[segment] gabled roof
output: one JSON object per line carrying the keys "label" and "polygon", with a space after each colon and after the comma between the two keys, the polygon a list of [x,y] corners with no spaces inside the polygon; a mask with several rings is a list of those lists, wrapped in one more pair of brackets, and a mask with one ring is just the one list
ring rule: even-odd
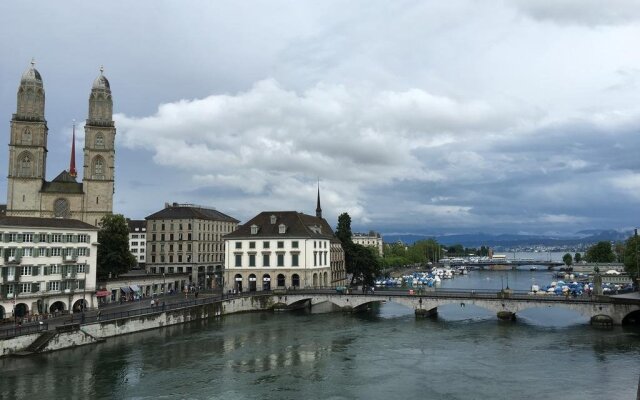
{"label": "gabled roof", "polygon": [[146,220],[136,220],[126,219],[127,222],[129,230],[132,233],[140,232],[144,232],[143,229],[147,230],[146,229]]}
{"label": "gabled roof", "polygon": [[[334,239],[334,234],[328,223],[322,218],[317,217],[293,211],[266,211],[259,214],[244,224],[239,226],[237,230],[224,236],[226,238],[276,238],[285,237]],[[279,233],[279,228],[282,223],[286,226],[286,230],[284,234]],[[258,227],[257,234],[250,234],[254,225]],[[274,223],[272,223],[272,216],[276,217]]]}
{"label": "gabled roof", "polygon": [[81,221],[72,219],[56,218],[21,217],[11,216],[0,216],[0,227],[25,227],[42,228],[75,229],[91,230],[98,231],[97,227]]}
{"label": "gabled roof", "polygon": [[194,206],[173,206],[171,205],[155,213],[150,215],[145,218],[147,220],[183,219],[200,219],[218,221],[239,223],[239,220],[213,209]]}
{"label": "gabled roof", "polygon": [[71,176],[67,170],[63,171],[55,178],[50,182],[44,182],[42,187],[41,192],[52,193],[72,193],[83,194],[83,187],[82,183],[78,183],[72,175]]}

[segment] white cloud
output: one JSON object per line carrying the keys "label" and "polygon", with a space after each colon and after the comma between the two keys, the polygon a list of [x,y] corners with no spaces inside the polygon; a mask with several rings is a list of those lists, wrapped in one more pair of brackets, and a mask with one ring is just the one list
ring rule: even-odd
{"label": "white cloud", "polygon": [[563,24],[574,24],[594,26],[603,25],[613,25],[637,22],[640,20],[640,4],[635,0],[608,0],[605,2],[598,0],[514,0],[513,3],[524,13],[534,18],[542,20],[547,20]]}

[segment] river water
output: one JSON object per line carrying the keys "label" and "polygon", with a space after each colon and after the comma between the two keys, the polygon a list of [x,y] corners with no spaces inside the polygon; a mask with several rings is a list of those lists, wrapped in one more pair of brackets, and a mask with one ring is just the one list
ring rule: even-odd
{"label": "river water", "polygon": [[[299,312],[240,314],[110,339],[105,343],[26,358],[0,359],[0,398],[5,399],[289,399],[396,399],[415,398],[438,399],[635,399],[640,369],[640,331],[622,327],[606,330],[592,329],[582,317],[557,309],[529,310],[520,314],[517,322],[500,322],[487,310],[452,305],[440,308],[438,319],[416,319],[410,309],[391,303],[386,303],[367,312],[352,314]],[[508,276],[510,287],[527,289],[533,280],[545,285],[552,278],[549,272],[511,271],[475,271],[444,283],[446,287],[499,289]]]}

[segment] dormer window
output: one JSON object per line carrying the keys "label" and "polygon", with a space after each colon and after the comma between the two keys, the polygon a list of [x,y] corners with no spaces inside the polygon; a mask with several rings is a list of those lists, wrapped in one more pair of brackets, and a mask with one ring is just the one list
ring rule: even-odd
{"label": "dormer window", "polygon": [[272,225],[275,224],[277,219],[275,215],[271,215],[270,218],[270,222]]}
{"label": "dormer window", "polygon": [[280,224],[279,227],[279,234],[285,234],[286,232],[286,225],[282,224]]}
{"label": "dormer window", "polygon": [[252,235],[256,235],[258,232],[259,227],[256,225],[252,225],[251,228],[251,233]]}

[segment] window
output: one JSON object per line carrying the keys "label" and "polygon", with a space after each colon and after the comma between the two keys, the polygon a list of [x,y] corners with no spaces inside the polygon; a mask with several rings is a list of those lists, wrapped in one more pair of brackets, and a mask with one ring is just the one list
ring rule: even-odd
{"label": "window", "polygon": [[89,249],[82,247],[81,247],[77,249],[78,255],[79,256],[87,256],[87,250]]}
{"label": "window", "polygon": [[32,176],[32,158],[30,154],[26,153],[20,158],[19,165],[19,176],[24,177],[28,177]]}
{"label": "window", "polygon": [[95,138],[95,148],[99,149],[103,149],[104,147],[104,136],[100,133],[98,133]]}
{"label": "window", "polygon": [[65,237],[65,242],[69,243],[73,242],[73,235],[71,234],[66,234]]}
{"label": "window", "polygon": [[270,265],[270,255],[268,254],[264,254],[263,257],[263,266],[265,267],[269,267]]}
{"label": "window", "polygon": [[251,249],[255,249],[256,245],[255,247],[255,243],[256,242],[252,241],[250,242],[249,243],[249,248]]}
{"label": "window", "polygon": [[32,274],[32,267],[30,266],[25,266],[20,268],[20,276],[31,276]]}
{"label": "window", "polygon": [[77,273],[85,273],[85,265],[83,264],[78,264],[77,267]]}
{"label": "window", "polygon": [[286,232],[286,225],[282,224],[280,224],[279,227],[279,234],[285,234]]}
{"label": "window", "polygon": [[98,156],[94,159],[93,171],[93,175],[97,177],[104,177],[104,171],[105,163],[102,157]]}
{"label": "window", "polygon": [[10,233],[9,236],[8,241],[11,242],[17,242],[18,240],[18,234],[16,233]]}
{"label": "window", "polygon": [[61,272],[61,270],[60,265],[55,265],[55,264],[50,266],[50,274],[60,274]]}
{"label": "window", "polygon": [[258,226],[256,225],[252,225],[251,228],[251,234],[254,235],[258,233]]}
{"label": "window", "polygon": [[263,248],[265,249],[269,249],[270,247],[270,242],[266,241],[264,242],[263,243]]}
{"label": "window", "polygon": [[299,255],[297,254],[292,254],[291,257],[292,262],[292,266],[296,267],[299,266]]}
{"label": "window", "polygon": [[296,248],[296,250],[299,246],[299,242],[297,241],[292,241],[292,245],[291,246],[292,248]]}
{"label": "window", "polygon": [[23,241],[26,242],[33,242],[33,234],[29,233],[25,233],[23,237]]}
{"label": "window", "polygon": [[242,242],[235,242],[235,249],[241,249],[242,247]]}
{"label": "window", "polygon": [[138,239],[138,235],[137,234],[133,234],[132,236],[131,234],[131,238],[134,239]]}
{"label": "window", "polygon": [[165,235],[163,232],[160,236],[160,241],[165,241]]}
{"label": "window", "polygon": [[317,266],[317,252],[314,252],[314,266]]}
{"label": "window", "polygon": [[47,249],[45,248],[39,248],[38,250],[37,248],[38,254],[38,256],[42,257],[46,257],[47,253]]}
{"label": "window", "polygon": [[277,244],[277,248],[279,249],[283,249],[284,247],[284,241],[278,241]]}
{"label": "window", "polygon": [[277,266],[279,267],[283,267],[284,265],[284,254],[278,254],[277,257]]}
{"label": "window", "polygon": [[249,266],[251,267],[255,267],[256,265],[256,258],[255,254],[250,254],[249,257]]}
{"label": "window", "polygon": [[62,235],[60,234],[53,234],[51,237],[51,242],[56,243],[61,243],[62,241]]}
{"label": "window", "polygon": [[52,248],[51,251],[51,256],[60,256],[62,255],[61,248]]}
{"label": "window", "polygon": [[20,291],[20,293],[30,293],[31,291],[32,284],[30,283],[23,283],[19,285]]}
{"label": "window", "polygon": [[242,255],[240,254],[236,254],[235,257],[235,266],[237,267],[241,267],[242,261]]}
{"label": "window", "polygon": [[33,248],[29,248],[31,247],[27,248],[23,248],[23,256],[26,257],[31,257],[33,253]]}
{"label": "window", "polygon": [[27,127],[26,127],[23,132],[22,137],[22,143],[25,144],[29,145],[32,144],[32,134],[29,128]]}
{"label": "window", "polygon": [[59,291],[60,289],[60,282],[58,281],[51,281],[47,283],[47,290],[52,291]]}

